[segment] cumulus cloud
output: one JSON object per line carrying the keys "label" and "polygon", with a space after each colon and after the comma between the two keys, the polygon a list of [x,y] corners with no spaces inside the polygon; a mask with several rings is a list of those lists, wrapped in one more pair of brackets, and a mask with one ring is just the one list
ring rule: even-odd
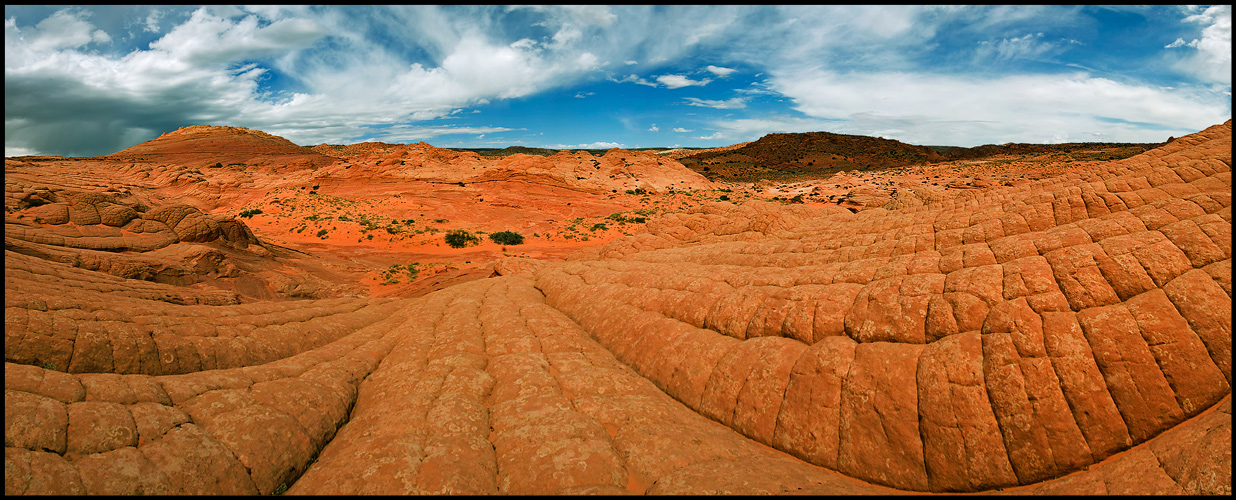
{"label": "cumulus cloud", "polygon": [[1171,43],[1164,46],[1164,48],[1175,48],[1184,46],[1195,47],[1198,45],[1199,41],[1195,39],[1187,43],[1183,39],[1178,37],[1175,41]]}
{"label": "cumulus cloud", "polygon": [[741,109],[746,107],[746,103],[749,98],[745,97],[738,97],[726,100],[707,100],[689,97],[685,99],[689,105],[717,109]]}
{"label": "cumulus cloud", "polygon": [[706,70],[721,78],[724,78],[736,72],[738,70],[734,69],[710,65],[706,66]]}
{"label": "cumulus cloud", "polygon": [[[1230,113],[1230,7],[1137,7],[1145,18],[1171,16],[1181,23],[1148,48],[1170,64],[1120,65],[1124,60],[1072,57],[1093,50],[1088,28],[1064,32],[1062,28],[1094,27],[1093,7],[1031,6],[858,6],[658,5],[568,6],[332,6],[82,7],[55,11],[14,6],[5,9],[6,150],[61,154],[107,154],[183,125],[206,123],[254,127],[304,144],[348,142],[402,125],[420,126],[417,137],[443,129],[433,120],[475,118],[479,105],[559,91],[582,98],[591,95],[572,85],[606,80],[666,89],[731,84],[741,68],[754,74],[751,86],[731,89],[739,98],[720,100],[688,98],[686,105],[728,110],[739,120],[693,125],[718,140],[752,140],[739,134],[825,124],[858,133],[934,142],[1034,140],[1023,136],[1084,138],[1087,128],[1116,133],[1179,135],[1225,120]],[[1060,65],[1086,69],[1086,75],[1047,75],[1020,62],[1056,60]],[[640,92],[636,96],[660,95],[657,107],[678,101],[677,92]],[[1155,71],[1173,64],[1181,80],[1166,82]],[[1002,77],[982,77],[994,63],[999,63]],[[642,119],[673,123],[650,110]],[[785,114],[755,118],[769,108]],[[646,127],[631,126],[619,133],[639,133]],[[1149,79],[1176,89],[1139,84]],[[621,143],[625,135],[601,136]],[[494,123],[468,123],[487,130]],[[760,112],[750,104],[758,95]]]}
{"label": "cumulus cloud", "polygon": [[[39,22],[36,26],[23,34],[24,42],[34,51],[46,51],[69,48],[76,48],[92,43],[105,43],[111,41],[111,37],[104,31],[96,29],[94,25],[85,20],[88,14],[64,9],[57,12]],[[9,20],[6,19],[6,34],[7,36]],[[6,36],[6,47],[8,41]]]}
{"label": "cumulus cloud", "polygon": [[215,65],[250,59],[262,58],[306,47],[327,34],[327,29],[311,20],[297,18],[277,20],[264,26],[259,25],[258,16],[248,15],[236,22],[211,15],[203,8],[193,13],[190,19],[149,45],[153,51],[166,53],[168,58],[190,65]]}
{"label": "cumulus cloud", "polygon": [[659,130],[659,128],[655,125],[657,124],[652,124],[652,125],[648,130],[648,131],[653,132],[658,132]]}
{"label": "cumulus cloud", "polygon": [[[242,125],[285,136],[296,143],[340,142],[361,137],[368,125],[437,119],[462,107],[484,105],[495,99],[519,97],[561,85],[599,68],[600,60],[588,50],[571,49],[575,36],[558,29],[558,38],[535,41],[495,42],[479,30],[445,20],[438,9],[423,7],[420,17],[392,7],[392,12],[438,25],[417,32],[423,47],[430,53],[441,51],[440,60],[409,63],[386,42],[360,36],[359,20],[368,17],[359,12],[352,18],[338,12],[309,13],[282,6],[253,12],[237,8],[223,17],[216,8],[200,8],[146,47],[119,56],[74,50],[88,43],[106,41],[106,35],[85,20],[86,15],[65,9],[31,27],[6,18],[5,96],[23,95],[23,100],[6,100],[6,149],[82,155],[107,154],[181,126],[200,123]],[[293,85],[286,92],[269,89],[264,84],[275,76]],[[585,10],[572,14],[605,25],[604,12]],[[332,50],[306,50],[325,40]],[[459,31],[441,29],[445,26],[463,27]]]}
{"label": "cumulus cloud", "polygon": [[1231,85],[1232,46],[1231,29],[1231,5],[1218,5],[1209,7],[1202,11],[1184,18],[1183,22],[1202,26],[1200,37],[1185,44],[1181,38],[1164,48],[1174,48],[1184,45],[1196,49],[1196,53],[1182,61],[1178,67],[1183,72],[1195,75],[1209,82]]}
{"label": "cumulus cloud", "polygon": [[693,130],[679,127],[676,127],[672,129],[673,132],[680,133],[686,133],[693,132]]}
{"label": "cumulus cloud", "polygon": [[705,79],[697,81],[689,78],[683,75],[673,74],[668,74],[655,77],[655,80],[668,88],[673,89],[691,86],[704,86],[711,82],[711,79]]}

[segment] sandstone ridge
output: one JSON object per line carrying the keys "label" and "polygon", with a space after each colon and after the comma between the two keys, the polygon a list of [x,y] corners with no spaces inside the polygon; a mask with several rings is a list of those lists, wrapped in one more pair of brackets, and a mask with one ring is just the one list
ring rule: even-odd
{"label": "sandstone ridge", "polygon": [[[1231,494],[1231,121],[1125,159],[1100,162],[1028,182],[897,197],[857,212],[835,205],[717,202],[655,216],[643,228],[559,260],[503,259],[489,276],[410,298],[367,298],[340,294],[300,300],[208,300],[214,289],[134,279],[76,265],[97,255],[58,259],[57,252],[104,251],[132,257],[185,244],[210,244],[240,252],[265,244],[204,211],[146,206],[39,184],[34,166],[6,184],[5,487],[8,494],[875,494],[973,492],[1037,494]],[[466,183],[509,182],[501,175],[542,175],[571,188],[569,172],[615,191],[625,184],[608,176],[658,167],[656,154],[559,152],[551,168],[516,155],[494,161],[424,145],[376,146],[320,170],[322,182],[363,173],[394,183],[402,177]],[[113,233],[106,249],[75,244]],[[173,243],[144,239],[146,223]],[[667,177],[666,190],[692,178]],[[269,259],[291,259],[271,247]]]}
{"label": "sandstone ridge", "polygon": [[608,193],[638,189],[659,193],[671,190],[707,189],[713,187],[711,182],[672,159],[648,152],[613,149],[599,157],[585,151],[563,151],[547,156],[520,153],[494,158],[483,157],[473,152],[437,148],[422,142],[411,144],[364,143],[346,146],[315,146],[315,151],[337,155],[348,160],[320,172],[319,180],[324,183],[340,182],[359,177],[377,177],[407,180],[419,180],[443,183],[478,183],[504,181],[518,181],[565,188],[592,193]]}

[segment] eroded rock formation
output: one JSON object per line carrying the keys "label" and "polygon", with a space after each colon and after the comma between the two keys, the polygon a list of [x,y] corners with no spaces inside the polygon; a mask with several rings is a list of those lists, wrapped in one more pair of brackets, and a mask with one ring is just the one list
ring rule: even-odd
{"label": "eroded rock formation", "polygon": [[[585,250],[562,262],[503,261],[494,276],[409,299],[342,298],[241,303],[211,300],[206,290],[121,277],[13,248],[28,243],[67,247],[67,234],[6,239],[5,435],[6,493],[572,494],[589,493],[839,494],[917,492],[1231,494],[1231,130],[1230,121],[1128,159],[1016,186],[982,187],[859,211],[763,203],[714,204],[648,221],[648,231]],[[95,227],[155,220],[179,236],[178,208],[138,217],[95,200],[96,220],[65,202],[67,228]],[[196,223],[191,234],[214,234]]]}
{"label": "eroded rock formation", "polygon": [[671,158],[651,152],[613,149],[598,157],[586,151],[561,151],[548,157],[528,154],[515,154],[498,158],[485,158],[473,152],[462,152],[438,148],[422,142],[408,145],[365,143],[347,146],[316,146],[315,151],[338,155],[347,161],[322,170],[316,182],[326,185],[346,179],[375,177],[448,183],[479,183],[503,181],[516,181],[560,187],[592,193],[607,193],[639,188],[652,192],[711,188],[713,183]]}

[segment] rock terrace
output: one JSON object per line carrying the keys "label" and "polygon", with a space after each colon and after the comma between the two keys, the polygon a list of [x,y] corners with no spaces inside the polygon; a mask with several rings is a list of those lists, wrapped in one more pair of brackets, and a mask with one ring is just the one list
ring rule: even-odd
{"label": "rock terrace", "polygon": [[[295,301],[251,301],[196,283],[201,275],[230,280],[228,267],[276,257],[242,222],[181,205],[136,209],[112,195],[85,193],[63,200],[12,184],[5,203],[37,218],[5,218],[5,489],[8,494],[875,494],[918,492],[1066,494],[1231,494],[1231,121],[1133,157],[1014,186],[988,186],[929,196],[902,195],[858,214],[837,206],[714,203],[652,219],[644,232],[581,250],[558,262],[510,258],[496,264],[493,277],[450,286],[417,298],[314,297]],[[143,255],[174,251],[196,256],[201,268],[175,269]],[[287,273],[260,276],[262,287],[291,286]]]}

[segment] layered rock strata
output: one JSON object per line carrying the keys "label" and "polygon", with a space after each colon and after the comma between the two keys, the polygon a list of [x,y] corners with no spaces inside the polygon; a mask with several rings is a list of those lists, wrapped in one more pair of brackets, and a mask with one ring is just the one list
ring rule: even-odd
{"label": "layered rock strata", "polygon": [[[1025,185],[985,188],[887,209],[718,204],[649,221],[647,234],[625,237],[560,262],[507,261],[496,267],[502,276],[460,284],[414,299],[347,298],[237,304],[211,300],[199,289],[128,279],[6,249],[5,493],[176,494],[579,494],[584,493],[837,494],[917,492],[1231,494],[1231,132],[1230,121],[1126,160]],[[174,290],[186,295],[180,305],[157,296]]]}

